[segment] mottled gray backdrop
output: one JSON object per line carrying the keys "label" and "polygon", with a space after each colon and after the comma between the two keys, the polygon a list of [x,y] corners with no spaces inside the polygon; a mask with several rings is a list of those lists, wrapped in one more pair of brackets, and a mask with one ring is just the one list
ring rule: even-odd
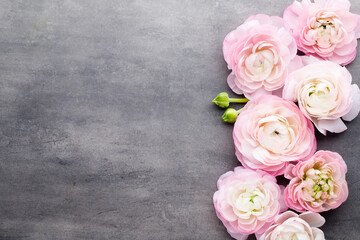
{"label": "mottled gray backdrop", "polygon": [[[271,0],[184,0],[180,1],[152,0],[1,0],[0,6],[0,239],[121,239],[125,240],[164,239],[231,239],[214,213],[212,199],[218,177],[237,166],[232,139],[232,126],[221,122],[222,110],[211,104],[212,98],[222,91],[230,91],[225,81],[228,73],[222,54],[222,41],[227,33],[239,25],[250,15],[260,13],[281,15],[283,10],[292,0],[277,1]],[[360,205],[359,118],[348,124],[346,133],[319,138],[319,149],[330,149],[342,154],[349,167],[348,176],[350,195],[348,201],[339,208],[324,214],[328,221],[323,228],[328,239],[358,239],[360,231]],[[348,67],[355,79],[360,84],[360,57]],[[352,11],[360,14],[360,2],[353,0]]]}

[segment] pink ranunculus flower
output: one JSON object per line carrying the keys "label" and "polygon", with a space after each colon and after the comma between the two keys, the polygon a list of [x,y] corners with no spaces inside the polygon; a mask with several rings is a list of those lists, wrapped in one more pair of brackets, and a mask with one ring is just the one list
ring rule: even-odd
{"label": "pink ranunculus flower", "polygon": [[247,239],[248,235],[253,233],[260,234],[264,233],[267,228],[272,224],[279,212],[287,209],[283,201],[283,197],[279,186],[276,182],[276,178],[262,171],[255,171],[241,167],[236,167],[234,171],[230,171],[222,175],[217,182],[218,191],[214,192],[213,201],[217,216],[222,221],[228,232],[232,237],[238,240],[243,240]]}
{"label": "pink ranunculus flower", "polygon": [[227,80],[230,87],[236,94],[243,94],[250,99],[261,95],[270,94],[281,94],[281,91],[276,91],[283,87],[288,73],[294,69],[301,67],[301,62],[296,55],[297,51],[296,43],[290,32],[288,27],[280,17],[259,14],[249,18],[241,25],[226,36],[223,43],[223,53],[229,69],[232,70]]}
{"label": "pink ranunculus flower", "polygon": [[300,2],[296,1],[285,10],[283,17],[290,27],[296,40],[298,48],[305,53],[311,55],[343,65],[348,64],[354,60],[356,56],[356,52],[357,40],[360,36],[360,16],[349,12],[350,10],[350,4],[349,0],[314,0],[313,2],[309,0],[303,0]]}
{"label": "pink ranunculus flower", "polygon": [[287,211],[278,216],[275,221],[276,223],[269,228],[258,240],[283,240],[287,239],[292,240],[298,239],[309,240],[325,240],[324,232],[319,229],[325,222],[325,219],[321,215],[317,213],[309,212],[303,213],[299,215],[291,211]]}
{"label": "pink ranunculus flower", "polygon": [[303,57],[308,65],[291,73],[288,78],[283,90],[283,98],[293,101],[298,103],[301,110],[315,125],[322,134],[326,135],[326,131],[337,133],[345,131],[347,128],[341,119],[347,121],[351,121],[359,114],[360,108],[360,92],[359,88],[356,84],[352,84],[352,76],[346,68],[329,61],[320,61],[314,58]]}
{"label": "pink ranunculus flower", "polygon": [[279,175],[283,174],[289,162],[309,159],[316,150],[316,141],[314,133],[314,128],[310,121],[304,116],[297,106],[293,102],[271,95],[265,95],[248,102],[242,110],[237,119],[234,126],[233,135],[237,158],[246,168],[263,170],[273,175]]}
{"label": "pink ranunculus flower", "polygon": [[334,152],[326,151],[319,151],[310,159],[303,162],[299,162],[296,166],[292,165],[289,165],[284,176],[291,180],[285,191],[284,196],[287,206],[299,212],[311,211],[314,212],[322,212],[339,207],[348,197],[348,188],[345,176],[347,171],[347,167],[344,161],[340,155]]}

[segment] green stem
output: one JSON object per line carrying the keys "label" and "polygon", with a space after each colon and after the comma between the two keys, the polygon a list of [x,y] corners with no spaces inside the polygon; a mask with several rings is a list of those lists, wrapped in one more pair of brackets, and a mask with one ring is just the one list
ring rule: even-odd
{"label": "green stem", "polygon": [[244,98],[229,98],[229,102],[238,103],[247,103],[249,100],[250,99]]}

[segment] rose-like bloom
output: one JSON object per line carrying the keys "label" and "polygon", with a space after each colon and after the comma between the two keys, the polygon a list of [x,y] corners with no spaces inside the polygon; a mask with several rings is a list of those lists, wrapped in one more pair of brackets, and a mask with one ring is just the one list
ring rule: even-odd
{"label": "rose-like bloom", "polygon": [[218,191],[216,191],[213,197],[213,201],[217,216],[223,223],[230,235],[237,240],[246,240],[248,235],[253,233],[262,234],[272,223],[281,210],[286,210],[280,188],[277,184],[275,177],[262,171],[255,171],[241,167],[236,167],[234,171],[230,171],[222,175],[217,182]]}
{"label": "rose-like bloom", "polygon": [[279,175],[283,174],[289,162],[309,159],[316,150],[316,141],[314,133],[314,128],[310,121],[305,117],[299,109],[293,102],[271,95],[265,95],[250,101],[245,106],[240,113],[234,126],[233,135],[237,159],[247,168],[264,170],[274,175]]}
{"label": "rose-like bloom", "polygon": [[340,155],[334,152],[326,151],[318,151],[312,158],[306,161],[297,163],[297,166],[289,165],[286,171],[285,177],[291,180],[285,191],[284,196],[287,206],[299,212],[311,211],[314,212],[322,212],[339,207],[348,197],[348,188],[345,176],[347,171],[347,167],[344,161]]}
{"label": "rose-like bloom", "polygon": [[[271,94],[275,91],[282,88],[289,71],[301,67],[301,62],[296,55],[297,51],[296,43],[290,32],[284,22],[280,17],[270,16],[259,14],[249,18],[235,30],[229,33],[224,39],[223,48],[224,57],[229,69],[232,71],[227,80],[230,87],[236,94],[243,94],[250,99],[260,95]],[[273,94],[281,94],[281,92]]]}
{"label": "rose-like bloom", "polygon": [[285,10],[283,17],[293,31],[293,35],[296,40],[299,49],[305,53],[343,65],[350,63],[355,59],[356,55],[357,38],[360,38],[360,16],[349,12],[351,3],[347,0],[314,0],[314,2],[307,0],[300,2],[296,1]]}
{"label": "rose-like bloom", "polygon": [[295,212],[287,211],[277,217],[274,225],[269,228],[259,239],[262,240],[283,240],[287,239],[290,240],[325,240],[324,233],[317,227],[321,227],[325,223],[325,219],[318,213],[308,212],[297,215]]}
{"label": "rose-like bloom", "polygon": [[352,81],[352,76],[346,68],[329,61],[319,61],[314,58],[305,57],[306,61],[312,62],[304,67],[293,72],[289,76],[283,90],[283,97],[290,100],[298,103],[301,110],[315,125],[320,132],[325,135],[327,131],[338,133],[347,129],[341,118],[347,121],[351,121],[359,114],[360,108],[360,92],[359,87],[355,84],[351,85]]}

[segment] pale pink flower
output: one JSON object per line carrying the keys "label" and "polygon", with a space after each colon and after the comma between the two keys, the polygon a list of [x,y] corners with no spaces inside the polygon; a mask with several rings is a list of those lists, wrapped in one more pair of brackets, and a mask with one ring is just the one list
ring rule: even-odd
{"label": "pale pink flower", "polygon": [[285,177],[291,180],[288,186],[286,187],[284,196],[287,206],[299,212],[311,211],[314,212],[322,212],[339,207],[348,197],[348,188],[345,176],[347,171],[347,167],[343,159],[338,153],[327,151],[319,151],[310,159],[303,162],[299,162],[296,166],[292,165],[289,165],[286,171]]}
{"label": "pale pink flower", "polygon": [[351,121],[359,114],[360,108],[360,92],[359,88],[356,84],[352,84],[352,77],[349,71],[344,67],[329,61],[320,61],[314,58],[303,57],[305,63],[309,64],[291,73],[288,78],[283,90],[283,96],[284,98],[298,103],[301,110],[315,125],[322,134],[326,135],[326,131],[337,133],[344,131],[347,129],[341,118],[346,121]]}
{"label": "pale pink flower", "polygon": [[280,188],[277,184],[275,177],[262,171],[255,171],[241,167],[236,167],[234,171],[230,171],[222,175],[217,182],[218,191],[214,192],[213,201],[217,216],[223,223],[230,235],[237,240],[243,240],[247,239],[248,235],[253,233],[262,234],[272,223],[281,210],[283,211],[287,209],[283,201]]}
{"label": "pale pink flower", "polygon": [[287,239],[292,240],[298,239],[309,240],[325,240],[324,234],[319,228],[325,223],[325,219],[318,213],[308,212],[297,215],[295,212],[287,211],[278,216],[275,221],[276,223],[266,230],[265,234],[258,238],[260,240],[283,240]]}
{"label": "pale pink flower", "polygon": [[360,16],[349,12],[351,3],[347,0],[314,0],[313,2],[309,0],[302,0],[301,2],[295,1],[285,11],[283,17],[292,29],[293,35],[296,40],[298,48],[305,53],[327,60],[332,61],[341,65],[345,65],[351,62],[355,59],[356,55],[357,38],[360,38]]}
{"label": "pale pink flower", "polygon": [[231,31],[224,39],[223,48],[224,57],[229,69],[232,70],[227,80],[230,87],[236,94],[243,94],[250,99],[261,95],[270,94],[281,94],[280,90],[283,86],[288,73],[294,69],[301,67],[301,62],[296,55],[297,51],[296,43],[289,30],[288,27],[280,17],[259,14],[249,18],[235,30]]}
{"label": "pale pink flower", "polygon": [[283,174],[289,162],[294,161],[305,160],[313,155],[316,149],[316,141],[314,133],[314,128],[310,121],[305,117],[297,106],[293,102],[271,95],[265,95],[248,102],[239,115],[234,126],[233,135],[237,159],[247,168],[264,170],[273,175],[279,175]]}

